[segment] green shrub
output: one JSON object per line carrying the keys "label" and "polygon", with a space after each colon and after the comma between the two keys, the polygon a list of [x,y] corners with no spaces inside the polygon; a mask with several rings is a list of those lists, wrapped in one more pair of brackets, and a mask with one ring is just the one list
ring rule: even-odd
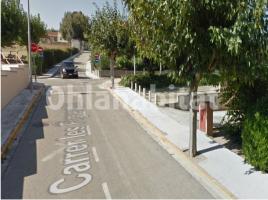
{"label": "green shrub", "polygon": [[68,49],[64,51],[65,50],[57,49],[45,49],[43,53],[44,57],[43,58],[43,72],[48,70],[49,69],[54,65],[71,56],[79,52],[78,49],[74,48],[70,49]]}
{"label": "green shrub", "polygon": [[[266,104],[259,103],[268,97],[268,80],[258,80],[254,81],[252,85],[246,84],[241,82],[237,79],[231,79],[225,83],[225,87],[222,88],[222,92],[220,95],[221,103],[226,106],[228,110],[224,120],[224,124],[223,126],[224,132],[232,134],[241,137],[242,130],[243,126],[247,113],[251,113],[252,110],[258,109],[251,106],[256,105],[260,105],[264,106]],[[268,111],[268,104],[266,108]]]}
{"label": "green shrub", "polygon": [[40,55],[41,54],[35,54],[37,53],[33,54],[32,55],[32,63],[33,61],[32,66],[33,70],[33,74],[41,75],[42,73],[42,63],[43,65],[42,60],[42,59]]}
{"label": "green shrub", "polygon": [[[143,70],[147,71],[151,73],[154,71],[158,71],[159,69],[159,64],[147,58],[139,57],[141,56],[136,56],[136,70],[139,71],[143,71]],[[130,69],[133,69],[133,65],[132,68]],[[133,60],[132,61],[133,63]]]}
{"label": "green shrub", "polygon": [[265,115],[258,112],[257,112],[252,116],[253,115],[248,116],[244,123],[243,131],[242,132],[242,136],[243,152],[245,156],[246,161],[248,162],[258,169],[268,172],[268,115]]}
{"label": "green shrub", "polygon": [[132,59],[127,58],[127,56],[119,56],[118,58],[117,56],[116,62],[116,66],[118,69],[122,69],[133,70],[133,64],[131,60]]}
{"label": "green shrub", "polygon": [[99,63],[100,69],[108,69],[109,71],[110,67],[110,61],[109,57],[104,54],[102,55],[101,56]]}
{"label": "green shrub", "polygon": [[142,86],[140,87],[150,88],[150,84],[155,84],[156,88],[162,88],[167,87],[172,84],[175,86],[184,86],[186,85],[185,81],[175,80],[171,78],[168,74],[160,74],[162,75],[155,74],[151,74],[147,72],[145,73],[140,73],[135,75],[131,74],[123,76],[120,82],[120,84],[126,87],[129,87],[132,81],[134,84],[134,82]]}
{"label": "green shrub", "polygon": [[68,50],[71,51],[73,55],[78,53],[79,51],[79,49],[75,48],[70,49]]}
{"label": "green shrub", "polygon": [[146,74],[138,74],[134,75],[132,74],[124,75],[121,79],[120,84],[126,87],[129,87],[132,81],[133,82],[134,82],[142,86],[143,87],[147,87],[147,89],[150,85],[150,77],[148,73],[144,73]]}
{"label": "green shrub", "polygon": [[209,75],[204,75],[202,79],[200,80],[199,85],[211,85],[215,86],[219,85],[220,81],[221,81],[220,79],[220,75],[216,74],[207,74]]}
{"label": "green shrub", "polygon": [[[99,51],[92,51],[91,56],[91,61],[92,65],[94,68],[102,70],[106,70],[110,69],[110,61],[108,56],[104,53],[99,53]],[[96,54],[100,54],[100,59],[97,63],[95,60],[95,56]]]}

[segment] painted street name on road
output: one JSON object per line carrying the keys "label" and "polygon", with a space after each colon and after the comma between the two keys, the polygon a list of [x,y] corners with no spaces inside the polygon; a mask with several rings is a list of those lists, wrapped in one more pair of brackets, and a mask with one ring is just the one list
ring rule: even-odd
{"label": "painted street name on road", "polygon": [[65,137],[58,139],[65,142],[66,146],[65,151],[64,149],[65,154],[64,161],[64,168],[62,172],[64,176],[49,186],[49,191],[54,194],[60,194],[69,192],[77,190],[85,186],[90,183],[92,179],[92,175],[87,171],[90,169],[90,165],[88,148],[87,141],[85,137],[91,134],[86,132],[90,129],[87,126],[81,125],[81,121],[76,121],[77,116],[83,116],[83,111],[79,111],[75,110],[76,111],[69,111],[68,116],[68,122],[61,123],[65,126]]}

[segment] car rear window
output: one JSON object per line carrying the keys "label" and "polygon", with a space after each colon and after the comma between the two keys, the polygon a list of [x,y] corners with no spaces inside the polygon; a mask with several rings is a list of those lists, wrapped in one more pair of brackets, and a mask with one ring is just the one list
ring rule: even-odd
{"label": "car rear window", "polygon": [[74,68],[74,64],[72,63],[64,63],[63,67],[64,66],[66,68]]}

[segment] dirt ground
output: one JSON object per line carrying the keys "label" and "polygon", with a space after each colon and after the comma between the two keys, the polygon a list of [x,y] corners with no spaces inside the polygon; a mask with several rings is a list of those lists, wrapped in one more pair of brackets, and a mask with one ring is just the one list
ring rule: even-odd
{"label": "dirt ground", "polygon": [[214,128],[214,136],[211,136],[212,139],[216,142],[222,145],[233,152],[239,155],[240,156],[244,157],[242,151],[241,141],[239,141],[239,138],[234,136],[229,135],[231,134],[226,133],[222,130],[218,128]]}
{"label": "dirt ground", "polygon": [[6,56],[11,53],[12,54],[16,54],[16,51],[21,58],[22,55],[27,56],[27,50],[26,46],[12,45],[14,46],[8,47],[3,47],[1,48],[1,52]]}
{"label": "dirt ground", "polygon": [[[27,56],[27,50],[26,46],[12,45],[14,46],[6,47],[2,47],[1,50],[6,57],[9,53],[14,54],[19,53],[17,54],[21,57],[22,55]],[[60,49],[64,50],[68,48],[70,48],[70,44],[66,43],[58,43],[50,44],[46,44],[40,43],[42,44],[38,44],[45,49]]]}

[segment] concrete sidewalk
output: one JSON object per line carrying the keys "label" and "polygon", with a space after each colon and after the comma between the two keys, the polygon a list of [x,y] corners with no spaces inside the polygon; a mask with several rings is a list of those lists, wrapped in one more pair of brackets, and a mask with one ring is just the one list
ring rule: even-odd
{"label": "concrete sidewalk", "polygon": [[[196,161],[197,165],[206,171],[210,176],[214,178],[238,198],[268,198],[268,174],[265,174],[259,171],[255,171],[251,165],[244,163],[244,159],[236,154],[225,148],[221,145],[212,140],[203,133],[198,130],[197,137],[197,148],[200,154]],[[139,112],[142,115],[156,127],[164,133],[166,138],[171,142],[176,145],[179,149],[183,151],[188,149],[189,139],[189,127],[184,123],[180,123],[161,111],[157,106],[140,96],[129,88],[121,87],[116,87],[113,91],[118,97],[134,110]]]}
{"label": "concrete sidewalk", "polygon": [[19,132],[21,128],[24,124],[28,117],[35,104],[36,103],[43,92],[45,88],[43,84],[39,83],[33,83],[33,93],[31,93],[30,89],[24,89],[4,107],[1,111],[1,156],[3,157],[6,153],[13,142],[16,139]]}

